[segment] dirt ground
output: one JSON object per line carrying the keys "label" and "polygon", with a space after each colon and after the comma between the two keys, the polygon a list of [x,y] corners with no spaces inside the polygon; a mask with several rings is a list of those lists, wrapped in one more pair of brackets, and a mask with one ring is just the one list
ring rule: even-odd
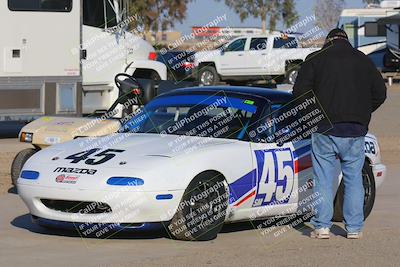
{"label": "dirt ground", "polygon": [[395,85],[389,89],[387,102],[374,114],[369,130],[378,137],[384,161],[388,168],[388,177],[378,192],[374,208],[366,223],[363,239],[350,241],[345,238],[342,224],[337,224],[332,228],[333,236],[330,240],[315,240],[308,237],[310,230],[307,223],[296,229],[285,230],[285,225],[279,228],[284,234],[278,236],[264,235],[265,231],[257,230],[250,223],[243,223],[226,226],[216,240],[208,242],[184,242],[171,240],[161,233],[134,237],[127,235],[118,235],[110,239],[83,239],[71,233],[45,230],[31,223],[26,207],[10,187],[10,166],[15,153],[30,145],[18,143],[16,139],[4,139],[0,141],[0,266],[113,266],[117,267],[130,266],[273,266],[400,266],[400,195],[397,191],[400,187],[400,85]]}

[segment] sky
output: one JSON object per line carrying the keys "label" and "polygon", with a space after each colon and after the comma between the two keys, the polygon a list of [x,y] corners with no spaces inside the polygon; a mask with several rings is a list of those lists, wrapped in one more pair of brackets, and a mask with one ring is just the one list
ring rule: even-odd
{"label": "sky", "polygon": [[[175,26],[175,30],[179,31],[185,34],[191,33],[191,26],[200,26],[205,24],[217,17],[226,14],[227,16],[227,20],[218,25],[234,27],[238,26],[261,27],[261,19],[255,19],[251,17],[242,22],[240,20],[239,16],[232,10],[226,6],[224,0],[195,0],[189,4],[188,8],[187,17],[182,24],[178,22]],[[295,0],[297,12],[300,16],[300,20],[305,17],[313,14],[313,11],[315,0]],[[366,5],[360,0],[346,0],[346,4],[345,8],[361,8]]]}

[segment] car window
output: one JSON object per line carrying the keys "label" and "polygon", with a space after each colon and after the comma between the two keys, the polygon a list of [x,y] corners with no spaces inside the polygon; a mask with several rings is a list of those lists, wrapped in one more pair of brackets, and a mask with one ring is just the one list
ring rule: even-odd
{"label": "car window", "polygon": [[225,52],[236,51],[244,51],[246,40],[246,38],[242,38],[244,39],[239,39],[234,41],[227,46],[224,50]]}
{"label": "car window", "polygon": [[251,41],[250,46],[250,50],[265,50],[267,47],[267,38],[252,38]]}
{"label": "car window", "polygon": [[[260,120],[259,126],[256,128],[263,129],[259,131],[258,139],[264,140],[270,143],[276,142],[275,138],[277,134],[281,136],[287,136],[289,142],[292,138],[290,137],[297,137],[295,129],[288,127],[288,125],[291,125],[297,121],[299,121],[299,114],[292,116],[285,117],[287,113],[292,107],[286,103],[273,103],[270,107],[263,115]],[[284,119],[280,118],[284,117]]]}
{"label": "car window", "polygon": [[280,48],[284,49],[297,48],[298,46],[296,38],[292,37],[279,37],[274,39],[274,43],[273,48]]}
{"label": "car window", "polygon": [[141,112],[121,127],[120,132],[145,133],[156,133],[178,135],[187,135],[203,137],[223,138],[243,140],[248,139],[247,134],[257,115],[258,100],[251,98],[243,98],[226,96],[210,95],[180,95],[176,96],[167,96],[157,98],[145,106]]}

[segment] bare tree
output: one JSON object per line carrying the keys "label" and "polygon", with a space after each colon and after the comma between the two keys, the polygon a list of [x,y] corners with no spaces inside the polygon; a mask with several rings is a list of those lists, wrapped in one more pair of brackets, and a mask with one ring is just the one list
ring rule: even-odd
{"label": "bare tree", "polygon": [[315,12],[317,22],[316,23],[319,27],[327,31],[328,31],[335,27],[338,21],[340,14],[343,9],[345,4],[345,0],[317,0],[316,3],[314,10]]}

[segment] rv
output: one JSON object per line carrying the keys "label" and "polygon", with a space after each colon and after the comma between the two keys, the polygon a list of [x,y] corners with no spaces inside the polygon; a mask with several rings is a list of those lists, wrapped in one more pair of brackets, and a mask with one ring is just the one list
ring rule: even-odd
{"label": "rv", "polygon": [[[387,29],[386,33],[387,43],[387,48],[384,59],[385,72],[387,72],[386,76],[390,77],[397,76],[400,71],[400,37],[399,33],[400,27],[400,13],[396,13],[398,14],[383,18],[382,18],[377,21],[378,26],[376,28],[380,26],[380,25],[384,25]],[[392,75],[395,73],[397,75]]]}
{"label": "rv", "polygon": [[370,34],[366,30],[369,24],[374,24],[378,19],[395,14],[399,12],[398,8],[400,7],[400,1],[383,1],[378,5],[369,5],[365,8],[361,9],[344,9],[341,14],[337,27],[345,30],[348,35],[350,43],[356,48],[370,57],[378,69],[384,70],[383,59],[386,49],[386,29],[384,25],[379,27],[378,34]]}
{"label": "rv", "polygon": [[384,27],[386,30],[387,47],[386,48],[383,60],[384,67],[382,71],[382,75],[387,78],[390,85],[392,84],[394,78],[399,78],[400,66],[400,37],[399,33],[400,27],[400,12],[394,15],[378,19],[376,23],[372,23],[366,26],[366,30],[370,36],[376,36],[380,34],[380,28]]}
{"label": "rv", "polygon": [[0,121],[21,120],[29,121],[41,115],[76,115],[87,114],[100,110],[107,110],[118,96],[118,90],[114,84],[114,78],[117,73],[125,72],[139,78],[166,79],[166,66],[154,60],[155,50],[151,45],[140,37],[140,28],[129,32],[127,25],[141,19],[129,13],[129,1],[118,0],[9,0],[0,2],[0,24],[2,25],[0,43]]}

